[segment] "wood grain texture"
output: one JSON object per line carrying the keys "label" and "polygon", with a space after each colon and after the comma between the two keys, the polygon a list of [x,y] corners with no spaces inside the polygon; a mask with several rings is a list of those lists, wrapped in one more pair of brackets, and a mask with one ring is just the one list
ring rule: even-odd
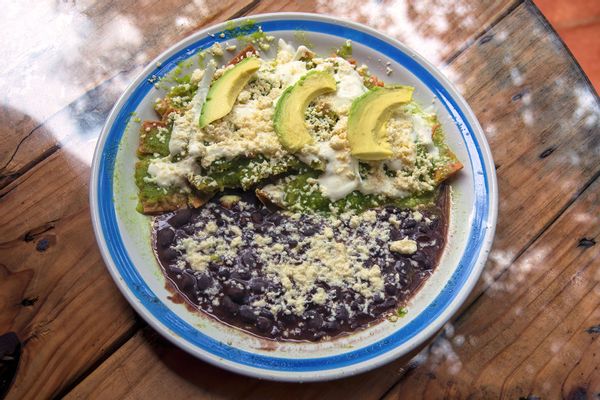
{"label": "wood grain texture", "polygon": [[[507,298],[494,299],[485,295],[469,308],[464,318],[474,312],[498,318],[506,313],[526,313],[530,301],[515,300],[508,311],[505,306],[513,290],[527,291],[526,275],[515,275],[510,272],[524,269],[540,254],[537,247],[526,251],[532,240],[539,246],[546,242],[554,246],[563,241],[566,227],[556,225],[541,238],[536,238],[598,174],[600,159],[588,156],[598,150],[597,124],[600,113],[596,99],[581,105],[582,100],[591,95],[583,79],[562,47],[551,39],[528,5],[523,5],[514,10],[474,45],[458,56],[446,69],[463,83],[461,89],[483,123],[498,165],[501,212],[497,230],[497,240],[483,280],[470,299],[475,300],[486,288],[491,294],[504,288]],[[350,398],[379,399],[406,370],[414,370],[413,375],[438,364],[440,359],[456,360],[452,347],[467,340],[467,334],[457,333],[455,325],[450,325],[433,346],[422,353],[408,367],[404,359],[358,377],[326,383],[295,385],[252,381],[211,367],[190,357],[162,340],[147,340],[155,335],[149,328],[133,338],[70,393],[75,398],[119,396],[124,393],[110,388],[133,387],[128,393],[130,398],[145,397],[147,387],[157,387],[161,383],[158,394],[181,399],[192,395],[202,398]],[[470,393],[485,397],[484,382],[461,391],[450,382],[452,375],[462,373],[456,363],[450,366],[440,386],[447,385],[449,392],[432,392],[430,398],[465,397]],[[585,314],[586,321],[575,319],[573,323],[592,324],[594,316],[586,317],[596,305],[596,299],[584,302],[549,303],[548,310],[572,308]],[[513,390],[510,394],[520,393],[524,381],[529,382],[527,363],[514,369],[516,380],[507,381],[506,388]],[[582,210],[598,199],[588,194],[597,190],[597,184],[569,209]],[[556,355],[556,364],[547,363],[547,377],[559,376],[565,360]],[[543,318],[530,328],[534,332],[548,330],[556,324],[556,320]],[[533,334],[524,345],[533,347],[545,345],[543,339]],[[559,340],[567,341],[576,328],[557,331]],[[550,300],[557,289],[546,280],[540,290],[546,290]],[[408,376],[402,385],[419,387],[423,383]],[[140,374],[135,367],[140,364],[152,364],[153,370]],[[481,342],[475,341],[467,357],[475,357]],[[583,371],[589,373],[596,360],[588,358]],[[510,328],[516,322],[508,320],[504,334],[514,334]],[[405,387],[393,389],[393,394],[403,398]],[[580,292],[570,294],[571,287],[566,287],[568,298],[582,297]],[[552,263],[567,268],[568,257]],[[576,220],[571,228],[581,228],[582,234],[589,234]],[[504,367],[509,370],[512,360],[508,352]],[[515,265],[511,261],[524,252]],[[470,325],[477,329],[479,321],[473,321]],[[520,355],[518,346],[510,350]],[[494,373],[492,369],[487,379],[492,380]],[[570,219],[579,213],[570,211]],[[514,62],[505,62],[509,55]],[[228,385],[213,384],[216,380]],[[552,393],[554,386],[543,393]],[[548,251],[545,256],[554,258]],[[528,259],[529,264],[519,264]],[[519,68],[517,76],[513,68]]]}
{"label": "wood grain texture", "polygon": [[600,180],[596,180],[570,208],[512,265],[480,300],[433,344],[424,362],[401,379],[400,383],[389,393],[386,399],[409,398],[502,398],[511,399],[533,396],[540,398],[573,398],[575,393],[588,394],[576,398],[590,398],[600,393],[600,343],[598,332],[591,328],[600,324],[600,245],[586,247],[579,245],[582,237],[600,239]]}
{"label": "wood grain texture", "polygon": [[[132,63],[137,66],[136,52],[125,49],[119,65],[106,64],[106,71],[87,69],[96,84],[106,77],[113,77],[48,119],[46,111],[34,114],[6,106],[0,114],[0,166],[13,156],[11,161],[2,171],[0,201],[0,219],[0,330],[15,330],[26,343],[23,364],[9,398],[46,397],[59,392],[100,359],[108,355],[136,329],[133,314],[106,274],[92,236],[87,207],[88,156],[80,152],[93,145],[105,116],[119,92],[137,70],[126,67]],[[447,56],[453,61],[445,70],[458,83],[483,124],[499,167],[501,211],[496,245],[483,282],[471,298],[475,299],[484,289],[504,287],[504,280],[496,281],[518,256],[593,178],[599,169],[598,160],[598,126],[589,124],[598,113],[598,105],[561,46],[553,41],[527,6],[520,6],[458,57],[452,56],[462,45],[479,35],[482,24],[501,14],[507,2],[483,3],[481,10],[468,9],[477,21],[467,35],[462,29],[455,39],[451,30],[442,35],[444,55],[434,61],[442,65]],[[117,351],[70,394],[75,397],[158,397],[159,393],[171,397],[284,397],[311,398],[317,397],[380,398],[407,369],[403,360],[356,378],[314,385],[291,385],[267,383],[240,377],[201,363],[158,338],[146,327]],[[146,55],[154,55],[196,27],[192,24],[174,33],[166,28],[184,14],[186,3],[175,8],[172,1],[146,3],[150,14],[141,19],[148,24],[146,36],[160,31],[162,36],[150,44],[141,44]],[[591,384],[599,381],[598,376],[590,373],[599,361],[587,352],[567,378],[561,373],[562,363],[577,362],[578,352],[569,350],[546,363],[543,379],[563,379],[567,388],[577,388],[579,373],[589,374]],[[328,11],[366,22],[360,12],[333,2],[262,2],[253,12],[275,10]],[[99,27],[108,24],[122,13],[135,21],[131,6],[96,2],[77,5],[79,13],[97,19]],[[218,2],[219,6],[192,15],[203,21],[225,18],[245,3]],[[509,389],[527,377],[527,363],[504,386]],[[370,23],[406,41],[389,23],[386,29],[376,17]],[[480,313],[498,315],[497,303],[487,301]],[[431,358],[447,345],[441,341],[424,354]],[[486,295],[471,307],[463,318],[477,312]],[[58,110],[74,97],[58,98]],[[533,389],[543,393],[543,381],[539,379]],[[417,376],[430,365],[425,363],[412,374]],[[41,242],[50,245],[46,251],[35,250]],[[574,307],[592,307],[593,300],[580,306],[570,303]],[[526,284],[516,279],[513,284],[520,289]],[[582,324],[597,325],[592,316]],[[380,3],[367,2],[374,8]],[[486,375],[478,382],[487,383]],[[568,333],[558,339],[568,340]]]}
{"label": "wood grain texture", "polygon": [[[0,298],[1,319],[0,332],[15,331],[24,344],[21,365],[8,398],[31,398],[51,396],[113,347],[135,324],[134,314],[107,274],[93,235],[87,199],[87,166],[58,151],[22,177],[22,183],[8,188],[10,192],[2,198],[2,221],[0,229],[0,256],[3,266],[2,292],[9,294]],[[48,182],[60,182],[54,186]]]}
{"label": "wood grain texture", "polygon": [[[150,397],[159,398],[167,398],[254,399],[277,399],[282,398],[305,399],[324,398],[375,399],[380,397],[383,392],[379,385],[386,384],[390,386],[399,379],[402,370],[390,371],[383,375],[379,369],[362,375],[358,378],[349,378],[331,382],[304,384],[282,383],[267,382],[241,376],[225,371],[198,360],[172,345],[150,328],[144,328],[117,351],[85,380],[66,396],[69,399],[118,398],[138,399]],[[139,368],[142,364],[148,368]]]}
{"label": "wood grain texture", "polygon": [[[77,139],[86,139],[85,146],[93,150],[94,142],[89,142],[90,138],[96,138],[108,112],[121,92],[144,65],[170,46],[201,27],[228,19],[253,3],[252,0],[214,0],[192,1],[188,0],[144,1],[127,0],[116,2],[91,1],[83,2],[38,2],[31,12],[26,4],[14,3],[12,12],[28,14],[28,19],[10,18],[5,21],[7,36],[0,51],[4,64],[0,69],[0,74],[6,78],[0,81],[0,188],[15,179],[56,149],[67,144],[82,148]],[[90,126],[78,124],[83,117],[100,122]]]}
{"label": "wood grain texture", "polygon": [[[365,2],[358,10],[345,0],[326,1],[217,1],[195,2],[176,0],[138,4],[130,0],[116,4],[101,2],[46,8],[41,7],[39,18],[58,20],[70,17],[76,26],[50,25],[55,29],[69,35],[76,52],[69,48],[54,53],[43,37],[35,38],[37,47],[22,45],[15,54],[5,54],[9,61],[15,60],[6,73],[16,81],[22,82],[23,62],[29,63],[27,71],[36,70],[36,79],[44,80],[44,85],[30,84],[26,87],[8,85],[5,89],[6,97],[0,108],[0,187],[5,186],[60,147],[65,146],[93,148],[93,143],[109,110],[125,87],[148,61],[165,49],[201,26],[234,16],[242,10],[254,8],[252,12],[296,11],[326,13],[368,24],[405,42],[426,55],[429,60],[440,66],[474,39],[488,25],[516,3],[512,0],[490,1],[432,2],[430,7],[423,8],[418,1]],[[93,123],[81,125],[80,120],[90,118]],[[34,102],[44,102],[39,107]]]}
{"label": "wood grain texture", "polygon": [[364,24],[399,40],[421,54],[438,67],[443,65],[471,42],[487,27],[518,2],[513,0],[453,1],[434,0],[430,1],[408,0],[388,0],[378,1],[370,0],[358,2],[351,0],[286,0],[282,1],[272,0],[262,0],[252,13],[288,11],[309,12],[335,16]]}
{"label": "wood grain texture", "polygon": [[[109,112],[121,93],[126,79],[134,79],[134,72],[126,72],[106,81],[94,89],[89,91],[72,103],[42,123],[33,121],[29,123],[36,126],[33,130],[20,138],[6,162],[0,169],[0,191],[12,182],[25,174],[32,168],[60,149],[75,156],[82,163],[86,165],[90,164],[97,138]],[[6,138],[18,134],[10,129],[10,120],[16,118],[16,112],[12,111],[12,116],[6,117],[6,124],[0,126],[0,130],[5,130]]]}
{"label": "wood grain texture", "polygon": [[[20,99],[13,97],[1,107],[0,118],[0,276],[0,332],[15,331],[24,344],[20,368],[8,398],[42,398],[56,395],[102,358],[111,353],[138,326],[135,315],[114,285],[103,264],[92,232],[88,203],[89,162],[96,138],[110,108],[126,82],[132,78],[131,72],[122,72],[90,92],[83,82],[77,82],[78,96],[87,91],[86,95],[64,107],[71,97],[56,97],[50,106],[63,109],[42,123],[35,116],[47,117],[46,109],[37,113],[12,107]],[[92,86],[124,66],[133,71],[148,59],[202,24],[225,19],[250,2],[215,1],[199,4],[170,1],[149,3],[138,9],[130,1],[128,11],[118,8],[128,6],[125,2],[105,8],[103,3],[88,2],[89,7],[76,12],[84,13],[99,26],[110,23],[120,16],[143,26],[140,31],[144,38],[136,46],[118,47],[114,37],[101,30],[87,38],[89,47],[71,59],[63,72],[71,72],[73,79],[83,79]],[[46,88],[21,88],[19,83],[8,92],[31,98],[47,96]],[[24,53],[19,56],[32,64],[29,72],[34,72],[45,59],[42,51],[39,59]],[[187,23],[177,24],[175,10],[186,11]],[[109,57],[118,49],[122,57]],[[49,14],[47,18],[60,18],[60,15]],[[143,10],[143,19],[138,13]]]}
{"label": "wood grain texture", "polygon": [[544,230],[600,172],[600,103],[583,76],[556,37],[545,33],[543,23],[529,5],[523,4],[516,9],[447,67],[463,81],[459,86],[481,123],[492,151],[497,169],[499,192],[499,222],[491,254],[482,279],[470,298],[475,298]]}

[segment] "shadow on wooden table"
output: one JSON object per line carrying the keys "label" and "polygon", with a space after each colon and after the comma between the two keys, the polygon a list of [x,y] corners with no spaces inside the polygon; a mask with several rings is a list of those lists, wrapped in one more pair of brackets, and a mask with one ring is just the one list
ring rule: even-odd
{"label": "shadow on wooden table", "polygon": [[[387,373],[390,386],[417,365],[419,357],[426,357],[418,353],[429,343],[424,344],[408,355],[392,363],[394,373],[390,373],[389,365],[384,371],[380,368],[355,376],[332,381],[311,383],[270,382],[240,375],[233,373],[199,360],[171,344],[152,329],[146,328],[141,333],[145,347],[153,348],[153,358],[162,363],[158,368],[165,369],[165,373],[171,375],[169,380],[173,387],[165,388],[157,388],[177,397],[181,395],[202,393],[210,397],[237,398],[255,398],[259,399],[270,398],[313,398],[317,396],[325,398],[342,390],[346,393],[352,392],[354,398],[359,398],[368,393],[372,387],[369,383],[381,385],[381,373]],[[160,382],[147,382],[156,388]],[[172,375],[177,375],[177,382],[173,380]],[[356,390],[348,391],[349,386]],[[301,386],[303,390],[294,390]]]}
{"label": "shadow on wooden table", "polygon": [[[99,131],[120,89],[108,82],[72,103],[48,119],[41,121],[28,112],[0,103],[0,202],[3,211],[0,215],[0,336],[13,331],[21,344],[21,355],[16,377],[8,398],[41,398],[65,382],[66,378],[79,374],[95,361],[134,321],[132,312],[106,272],[92,231],[88,201],[89,161]],[[9,384],[12,376],[0,364],[0,382]],[[0,350],[0,360],[8,353]],[[107,327],[99,333],[97,326]],[[80,286],[85,289],[72,289]]]}

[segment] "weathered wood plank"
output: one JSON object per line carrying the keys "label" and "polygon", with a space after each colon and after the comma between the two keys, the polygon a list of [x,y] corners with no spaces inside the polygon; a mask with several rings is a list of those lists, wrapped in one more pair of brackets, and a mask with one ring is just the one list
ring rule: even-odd
{"label": "weathered wood plank", "polygon": [[[26,22],[21,18],[6,18],[3,32],[9,33],[11,37],[4,37],[5,46],[0,50],[3,62],[0,73],[5,78],[0,81],[0,181],[0,188],[7,179],[23,173],[50,148],[58,146],[73,138],[70,129],[72,115],[79,105],[93,103],[108,110],[136,72],[169,46],[203,26],[225,20],[236,15],[242,9],[252,4],[254,0],[211,0],[200,2],[177,0],[140,2],[128,0],[119,2],[90,1],[83,3],[68,3],[38,2],[34,8],[24,3],[13,3],[8,11],[27,16]],[[108,98],[96,99],[94,89],[104,82],[102,90],[115,92]]]}
{"label": "weathered wood plank", "polygon": [[[99,398],[143,398],[150,395],[156,398],[231,398],[242,399],[292,398],[296,399],[331,398],[340,398],[340,392],[347,393],[347,398],[375,398],[374,394],[380,393],[379,388],[373,387],[383,381],[378,370],[362,375],[360,379],[350,378],[328,383],[294,384],[266,382],[233,374],[199,361],[181,350],[175,348],[151,329],[144,328],[94,371],[85,381],[68,394],[67,398],[76,399]],[[391,384],[399,378],[401,371],[395,371],[388,377]],[[141,369],[138,365],[144,365],[149,367]]]}
{"label": "weathered wood plank", "polygon": [[390,0],[357,2],[349,0],[332,0],[328,1],[316,0],[301,1],[297,0],[262,0],[252,13],[287,11],[310,12],[335,16],[364,24],[396,38],[424,56],[438,67],[443,66],[447,61],[481,34],[483,30],[519,2],[511,0],[493,0],[475,1],[471,0],[450,2],[446,1]]}
{"label": "weathered wood plank", "polygon": [[[221,16],[224,10],[233,15],[232,1],[218,2],[211,0],[204,8],[183,0],[172,0],[137,6],[128,1],[112,7],[101,2],[77,7],[76,12],[88,24],[93,26],[93,32],[83,47],[66,64],[67,72],[50,76],[55,80],[70,78],[68,87],[74,94],[61,98],[53,98],[49,111],[46,102],[43,109],[23,110],[16,106],[33,94],[33,88],[19,90],[17,98],[7,98],[0,115],[0,187],[17,178],[38,161],[51,149],[70,143],[80,135],[64,130],[64,124],[71,125],[71,121],[80,118],[80,109],[93,103],[99,107],[102,115],[107,112],[126,85],[145,63],[164,49],[200,26],[228,16]],[[452,55],[480,34],[483,28],[516,3],[510,0],[478,2],[474,1],[435,4],[432,8],[423,8],[420,2],[367,2],[356,13],[349,4],[337,0],[333,3],[309,1],[289,1],[285,2],[263,1],[251,12],[297,11],[326,13],[362,22],[392,35],[421,51],[433,62],[441,66]],[[50,74],[44,68],[65,61],[51,53],[47,61],[44,54],[34,56],[20,55],[41,68],[41,76]],[[85,137],[89,139],[97,136],[100,126],[86,127]],[[44,99],[50,95],[43,89],[35,88],[35,97]],[[236,3],[239,8],[254,4],[251,0]],[[144,16],[143,23],[132,17],[137,13]],[[67,10],[46,11],[62,16]],[[115,28],[115,23],[120,27],[113,33],[107,35],[107,30]],[[181,9],[188,13],[183,16],[172,11]],[[437,26],[430,21],[431,15],[436,15]],[[21,70],[13,67],[11,74],[20,74]],[[60,109],[59,115],[51,115]],[[391,8],[396,12],[386,13]],[[107,96],[97,96],[102,92]]]}
{"label": "weathered wood plank", "polygon": [[[14,182],[0,192],[2,200],[1,208],[5,211],[0,214],[0,243],[5,244],[24,238],[28,232],[46,224],[88,207],[87,191],[88,187],[89,166],[82,162],[73,154],[66,152],[58,152],[49,157],[30,171],[19,180]],[[88,230],[91,226],[79,227]],[[10,210],[20,210],[16,212]]]}
{"label": "weathered wood plank", "polygon": [[0,319],[0,332],[15,331],[24,344],[21,365],[9,398],[32,398],[54,394],[105,353],[135,326],[135,316],[106,273],[92,232],[88,202],[86,198],[88,166],[59,152],[34,168],[23,178],[28,185],[18,185],[3,198],[2,205],[4,219],[0,233],[0,258],[2,262],[1,292],[9,295],[0,296],[2,315]]}
{"label": "weathered wood plank", "polygon": [[450,334],[443,335],[434,344],[425,362],[405,376],[386,398],[442,398],[452,391],[458,399],[471,395],[484,398],[514,398],[536,396],[540,398],[569,397],[577,391],[594,395],[600,391],[600,344],[595,328],[600,322],[600,245],[585,247],[578,245],[582,237],[600,239],[600,179],[596,181],[502,276],[495,285],[465,316],[454,323]]}
{"label": "weathered wood plank", "polygon": [[[600,181],[596,181],[572,207],[509,269],[489,296],[475,306],[475,310],[467,318],[447,327],[445,332],[421,358],[426,363],[410,372],[386,398],[465,398],[471,395],[483,398],[496,398],[502,395],[510,399],[533,395],[550,399],[561,390],[564,397],[582,388],[589,393],[597,393],[600,388],[597,366],[600,350],[596,325],[600,324],[600,247],[585,248],[578,246],[581,237],[600,238]],[[353,378],[327,383],[296,385],[255,381],[219,370],[197,360],[167,343],[149,328],[145,328],[120,349],[69,394],[69,398],[143,397],[151,393],[156,396],[214,398],[302,398],[377,398],[386,391],[384,384],[403,375],[399,363]],[[140,369],[138,365],[152,365],[151,369]]]}
{"label": "weathered wood plank", "polygon": [[[74,102],[42,123],[30,120],[30,125],[37,125],[32,131],[21,138],[11,154],[4,167],[0,168],[0,190],[18,178],[59,149],[76,154],[81,162],[90,165],[97,138],[112,106],[125,87],[127,80],[134,79],[134,72],[119,74],[113,78],[106,81],[94,89],[89,91]],[[10,129],[10,115],[0,129]],[[6,131],[6,137],[11,137],[11,131]],[[0,123],[3,118],[0,113]]]}
{"label": "weathered wood plank", "polygon": [[[465,51],[448,67],[463,84],[462,90],[484,125],[499,167],[501,209],[495,249],[484,279],[495,290],[506,286],[506,281],[494,282],[511,263],[513,258],[524,251],[532,240],[559,214],[600,169],[600,160],[589,155],[598,150],[597,133],[598,107],[583,79],[562,47],[546,36],[543,26],[526,5],[519,7],[496,26],[478,43]],[[404,371],[405,359],[359,377],[330,383],[303,385],[292,385],[272,383],[248,384],[247,379],[211,368],[161,341],[149,342],[144,339],[151,329],[145,329],[148,333],[137,335],[71,393],[77,398],[99,395],[120,395],[108,388],[124,386],[123,374],[131,377],[138,362],[157,366],[151,373],[135,375],[130,382],[137,388],[129,394],[133,397],[146,393],[140,388],[155,387],[159,381],[174,398],[195,395],[202,397],[241,397],[256,398],[277,397],[310,398],[320,395],[329,398],[380,398]],[[492,321],[506,310],[497,306],[506,303],[498,301],[477,302],[466,315],[476,312]],[[447,346],[444,335],[425,355],[429,355],[426,366],[433,364]],[[590,310],[595,300],[579,303],[551,304],[560,309]],[[547,363],[547,376],[554,376],[565,361],[556,356],[554,365]],[[561,241],[563,225],[545,234],[544,239]],[[513,275],[509,284],[526,292],[529,283]],[[586,314],[572,323],[591,324],[594,317]],[[533,250],[524,254],[521,260],[533,260],[540,255]],[[179,361],[157,365],[156,353],[163,357]],[[535,327],[545,329],[555,321],[541,319]],[[528,379],[527,364],[523,364],[518,379]],[[460,392],[450,385],[447,394],[466,396],[467,392]],[[456,343],[465,341],[466,334],[455,333],[453,339]],[[485,327],[485,321],[477,321],[469,325],[475,332],[480,326]],[[213,380],[228,381],[227,388],[212,385]],[[577,202],[576,207],[583,207],[591,201],[589,196]],[[519,69],[516,85],[511,81],[516,64]],[[516,63],[504,63],[507,54],[511,54]],[[539,156],[551,145],[555,149],[544,157]],[[474,354],[480,349],[481,343],[477,341],[472,345]],[[528,266],[520,261],[508,271]],[[475,292],[474,298],[486,288],[484,283]],[[420,385],[408,377],[406,385]],[[528,303],[517,303],[524,313]],[[539,289],[555,290],[549,283]],[[567,342],[572,331],[559,339]],[[585,365],[592,365],[595,360],[588,357]],[[535,117],[530,125],[529,112]],[[210,379],[202,377],[210,370]],[[580,215],[571,211],[569,217]],[[576,93],[566,88],[578,88]],[[581,294],[569,294],[573,299]],[[128,359],[139,360],[134,365]],[[114,371],[133,371],[120,374]],[[395,388],[393,393],[404,393]],[[447,336],[455,327],[449,327]],[[240,392],[240,386],[249,392]]]}
{"label": "weathered wood plank", "polygon": [[499,223],[491,255],[482,282],[474,292],[475,297],[504,270],[510,263],[578,194],[600,172],[600,102],[558,39],[545,31],[546,27],[531,6],[523,4],[489,32],[475,45],[469,48],[448,67],[463,82],[460,86],[482,125],[491,148],[497,168],[499,191]]}
{"label": "weathered wood plank", "polygon": [[[16,331],[24,345],[20,368],[8,398],[30,398],[51,397],[67,387],[82,373],[108,354],[137,328],[136,317],[107,274],[92,233],[88,203],[89,162],[98,131],[118,93],[131,77],[122,73],[53,116],[46,126],[33,119],[41,115],[44,119],[51,113],[44,109],[37,113],[4,106],[0,115],[0,157],[4,186],[0,191],[0,291],[0,332]],[[98,26],[111,23],[121,11],[128,20],[143,25],[144,40],[133,47],[117,48],[104,31],[88,38],[90,47],[74,55],[63,72],[72,74],[74,79],[89,79],[90,87],[79,81],[80,95],[107,77],[106,71],[119,72],[119,67],[108,58],[112,51],[123,50],[115,59],[127,68],[143,63],[167,46],[203,24],[225,19],[250,2],[210,2],[202,5],[170,1],[149,3],[126,12],[114,7],[104,10],[86,9],[88,20],[101,21],[96,13],[110,13]],[[9,91],[2,92],[16,102],[20,95],[33,100],[48,99],[47,87],[24,88],[18,83]],[[35,73],[38,60],[31,55],[21,53],[20,58],[32,63],[29,72]],[[57,96],[50,106],[63,107],[71,98]],[[177,24],[177,12],[183,10],[187,11],[185,24]],[[85,70],[85,61],[96,65],[86,65],[94,70]]]}

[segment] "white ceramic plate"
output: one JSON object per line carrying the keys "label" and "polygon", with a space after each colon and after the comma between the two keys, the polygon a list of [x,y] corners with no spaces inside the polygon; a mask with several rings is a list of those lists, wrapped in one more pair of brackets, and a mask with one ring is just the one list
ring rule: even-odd
{"label": "white ceramic plate", "polygon": [[[397,41],[362,25],[314,14],[278,13],[250,17],[268,34],[285,40],[296,46],[310,42],[318,54],[328,54],[349,39],[353,42],[353,58],[366,64],[381,80],[415,86],[415,99],[424,106],[433,104],[447,137],[447,141],[466,167],[453,182],[453,199],[448,241],[438,268],[409,304],[407,315],[396,322],[386,321],[351,335],[323,343],[294,343],[263,340],[224,325],[205,315],[188,311],[185,306],[169,300],[164,277],[152,253],[149,217],[136,213],[137,191],[133,177],[139,125],[129,119],[134,111],[140,119],[156,119],[152,106],[154,100],[165,93],[153,86],[154,77],[162,77],[174,69],[180,61],[188,59],[217,42],[231,41],[230,23],[217,25],[188,37],[159,56],[131,84],[115,105],[99,138],[93,161],[90,188],[92,219],[97,240],[108,269],[121,291],[136,310],[149,324],[176,345],[203,360],[239,373],[262,378],[292,381],[313,381],[344,377],[374,368],[408,353],[440,329],[464,301],[479,277],[492,242],[497,212],[497,191],[494,165],[487,142],[472,111],[456,90],[440,72],[425,60]],[[384,73],[388,60],[394,72],[389,77]],[[239,26],[245,19],[234,21]]]}

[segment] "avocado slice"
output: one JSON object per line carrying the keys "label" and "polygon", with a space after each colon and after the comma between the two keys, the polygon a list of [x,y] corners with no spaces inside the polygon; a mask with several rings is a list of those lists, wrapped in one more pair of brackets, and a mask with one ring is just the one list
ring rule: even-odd
{"label": "avocado slice", "polygon": [[323,71],[313,71],[309,72],[298,80],[295,84],[289,87],[283,92],[278,101],[275,109],[274,118],[274,127],[280,141],[284,148],[293,153],[299,150],[304,146],[312,142],[312,138],[306,126],[304,117],[308,104],[318,96],[336,90],[336,82],[334,76],[330,73]]}
{"label": "avocado slice", "polygon": [[414,87],[397,85],[389,87],[375,87],[354,100],[349,111],[348,126],[348,138],[352,154],[356,159],[371,161],[389,159],[393,154],[384,127],[390,117],[393,107],[411,101]]}
{"label": "avocado slice", "polygon": [[225,116],[231,111],[236,100],[239,94],[249,81],[253,73],[259,69],[260,65],[260,60],[256,57],[248,57],[236,64],[232,69],[228,70],[211,85],[205,102],[202,109],[199,121],[200,128],[204,128],[209,124]]}

